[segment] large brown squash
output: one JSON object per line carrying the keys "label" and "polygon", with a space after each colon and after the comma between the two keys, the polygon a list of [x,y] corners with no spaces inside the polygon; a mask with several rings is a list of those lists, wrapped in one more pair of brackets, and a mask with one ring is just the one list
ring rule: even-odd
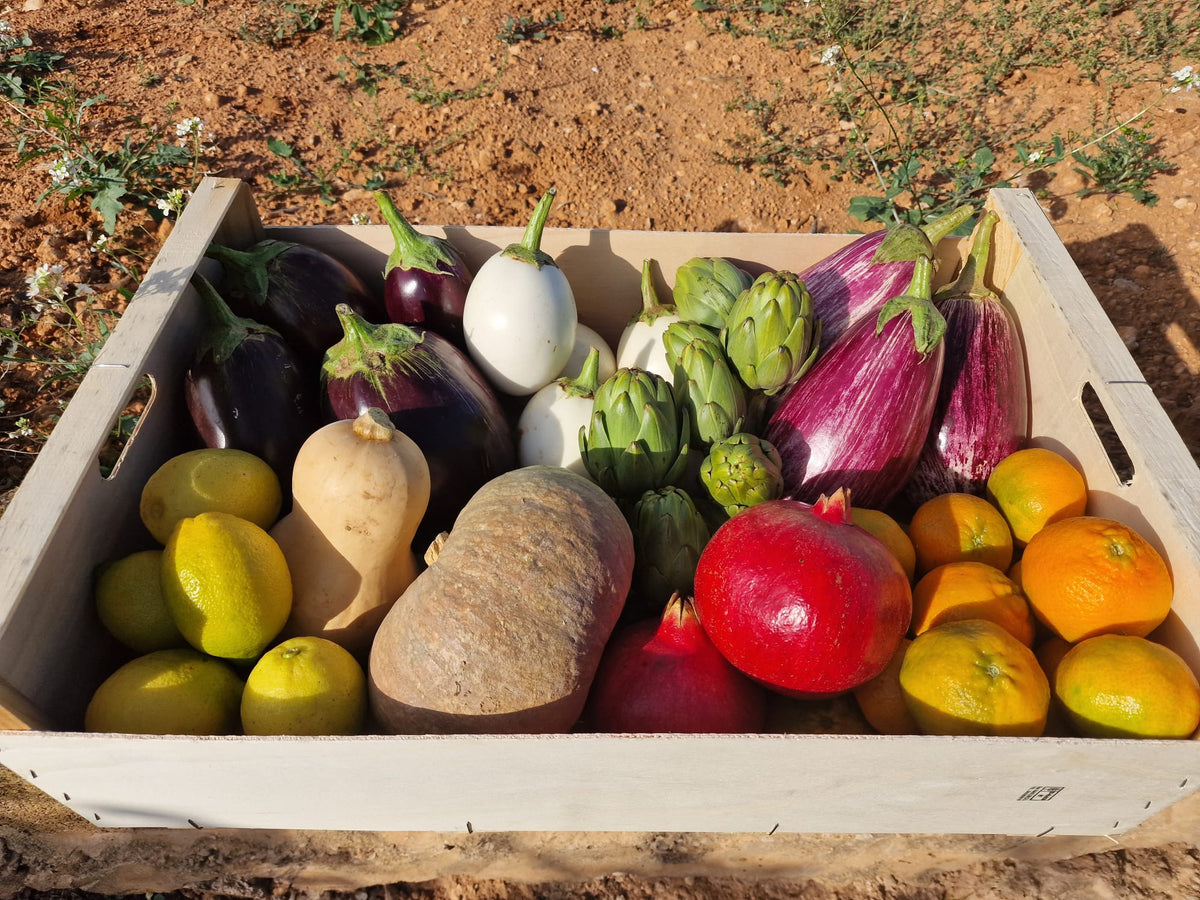
{"label": "large brown squash", "polygon": [[509,471],[484,485],[461,512],[434,561],[403,593],[382,622],[372,646],[369,665],[371,708],[381,728],[394,733],[560,733],[570,731],[580,714],[604,647],[621,612],[631,582],[634,554],[631,530],[615,502],[588,478],[558,467],[535,466]]}

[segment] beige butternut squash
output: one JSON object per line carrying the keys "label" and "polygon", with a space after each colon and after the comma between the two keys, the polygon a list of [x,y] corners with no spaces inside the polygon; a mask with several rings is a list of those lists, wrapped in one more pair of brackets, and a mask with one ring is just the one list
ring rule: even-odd
{"label": "beige butternut squash", "polygon": [[269,532],[284,552],[294,583],[293,607],[284,636],[317,636],[333,640],[365,661],[374,635],[389,608],[414,579],[419,569],[411,543],[429,502],[430,486],[429,469],[421,449],[407,436],[395,428],[382,410],[371,408],[357,418],[332,422],[313,433],[299,450],[292,473],[293,508]]}
{"label": "beige butternut squash", "polygon": [[385,730],[396,733],[560,733],[569,731],[578,719],[605,646],[622,610],[631,583],[634,554],[631,530],[615,501],[587,477],[560,467],[531,466],[504,473],[485,484],[465,506],[430,563],[387,614],[376,635],[369,659],[369,691],[374,717]]}

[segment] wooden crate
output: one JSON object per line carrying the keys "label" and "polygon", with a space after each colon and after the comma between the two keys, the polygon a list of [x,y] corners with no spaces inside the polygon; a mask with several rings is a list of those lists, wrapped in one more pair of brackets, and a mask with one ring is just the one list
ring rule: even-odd
{"label": "wooden crate", "polygon": [[[1200,743],[1175,741],[832,735],[660,736],[361,736],[344,738],[146,737],[78,732],[89,694],[123,657],[95,620],[90,591],[93,567],[136,548],[140,485],[165,458],[185,446],[190,427],[178,390],[200,320],[199,300],[187,282],[210,240],[242,247],[266,235],[319,245],[367,274],[381,271],[391,238],[383,226],[263,228],[247,187],[237,180],[207,179],[195,194],[117,328],[0,522],[0,729],[0,762],[99,826],[231,827],[424,831],[626,831],[1109,834],[1123,832],[1200,787]],[[1175,611],[1156,635],[1200,670],[1200,472],[1030,192],[998,189],[989,200],[1000,217],[992,278],[1018,316],[1030,369],[1033,443],[1061,451],[1084,468],[1093,512],[1127,521],[1168,557],[1176,583]],[[845,235],[667,233],[547,229],[543,247],[556,257],[574,287],[583,319],[613,341],[639,305],[640,263],[649,256],[668,274],[692,256],[723,255],[753,266],[799,270],[852,239]],[[96,460],[117,414],[148,378],[153,396],[112,475],[102,478]],[[444,230],[473,265],[520,236],[520,228],[454,227]],[[1093,391],[1128,459],[1114,463],[1082,398]],[[950,242],[945,251],[948,264],[962,247]]]}

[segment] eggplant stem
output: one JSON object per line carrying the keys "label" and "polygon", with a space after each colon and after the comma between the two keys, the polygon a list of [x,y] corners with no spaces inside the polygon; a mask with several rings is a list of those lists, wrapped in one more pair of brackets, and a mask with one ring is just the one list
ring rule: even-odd
{"label": "eggplant stem", "polygon": [[559,381],[560,386],[569,397],[593,397],[599,385],[599,349],[591,346],[577,378],[564,378]]}
{"label": "eggplant stem", "polygon": [[546,265],[555,266],[554,260],[540,249],[543,232],[552,205],[556,195],[556,187],[550,187],[539,201],[526,228],[521,242],[507,246],[502,255],[528,263],[539,269]]}
{"label": "eggplant stem", "polygon": [[297,244],[290,242],[266,239],[244,251],[213,243],[206,248],[204,255],[220,262],[230,283],[230,289],[235,295],[243,297],[257,305],[262,305],[268,302],[269,277],[268,266],[273,260]]}
{"label": "eggplant stem", "polygon": [[385,277],[393,269],[398,267],[406,270],[417,269],[433,274],[445,274],[455,268],[455,261],[444,240],[418,232],[397,209],[389,196],[384,191],[376,191],[374,195],[382,216],[392,233],[394,248],[387,259],[383,273]]}
{"label": "eggplant stem", "polygon": [[926,234],[934,248],[943,239],[969,220],[974,213],[974,207],[968,204],[959,207],[948,213],[922,225],[921,230]]}
{"label": "eggplant stem", "polygon": [[943,337],[947,326],[945,318],[933,303],[931,297],[933,261],[923,257],[916,259],[912,281],[906,292],[888,301],[882,308],[876,321],[876,335],[880,334],[889,321],[905,312],[910,312],[915,348],[922,357],[926,357]]}
{"label": "eggplant stem", "polygon": [[935,302],[953,298],[968,298],[979,301],[999,299],[997,293],[988,287],[985,280],[992,246],[992,237],[998,218],[994,212],[988,210],[977,224],[970,251],[957,278],[953,283],[942,288],[935,294]]}
{"label": "eggplant stem", "polygon": [[210,354],[217,363],[224,362],[244,340],[258,334],[280,336],[276,330],[251,319],[238,316],[210,282],[198,272],[192,272],[190,283],[200,296],[210,325],[204,331],[200,346],[197,351],[197,359]]}

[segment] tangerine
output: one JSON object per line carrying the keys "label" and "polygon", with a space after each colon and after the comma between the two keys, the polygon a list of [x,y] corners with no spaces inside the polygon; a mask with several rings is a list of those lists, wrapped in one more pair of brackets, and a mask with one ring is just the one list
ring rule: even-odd
{"label": "tangerine", "polygon": [[1079,732],[1087,737],[1156,738],[1189,738],[1200,725],[1200,684],[1185,660],[1169,648],[1144,638],[1130,635],[1103,634],[1083,640],[1064,655],[1058,665],[1055,680],[1055,694]]}
{"label": "tangerine", "polygon": [[1014,550],[1012,534],[1001,512],[986,499],[969,493],[952,492],[938,495],[921,504],[914,513],[908,527],[908,534],[915,548],[918,573],[924,573],[946,563],[962,561],[982,562],[1003,570],[1011,564]]}
{"label": "tangerine", "polygon": [[920,728],[908,709],[900,684],[899,675],[906,651],[913,641],[905,636],[901,641],[891,660],[880,674],[854,689],[853,695],[864,717],[875,730],[883,734],[919,734]]}
{"label": "tangerine", "polygon": [[1035,621],[1028,603],[1019,586],[1000,570],[985,563],[965,561],[938,566],[922,576],[914,587],[912,630],[916,635],[945,622],[966,619],[986,619],[1002,626],[1026,646],[1032,646],[1035,630]]}
{"label": "tangerine", "polygon": [[1022,556],[1021,583],[1034,613],[1050,630],[1072,643],[1103,633],[1120,633],[1145,636],[1165,620],[1173,599],[1173,582],[1165,560],[1151,544],[1131,527],[1115,520],[1096,516],[1076,516],[1049,524],[1031,539]]}
{"label": "tangerine", "polygon": [[999,509],[1010,526],[1016,546],[1021,548],[1046,525],[1061,519],[1085,514],[1087,501],[1087,485],[1083,473],[1063,455],[1049,449],[1036,447],[1018,450],[1001,460],[989,476],[986,489],[988,499]]}
{"label": "tangerine", "polygon": [[901,525],[887,513],[875,509],[851,507],[851,515],[854,523],[866,530],[882,541],[900,563],[911,583],[915,577],[916,553],[911,540]]}
{"label": "tangerine", "polygon": [[1016,736],[1041,736],[1046,724],[1051,695],[1049,683],[1032,650],[996,623],[977,618],[940,624],[917,636],[906,651],[898,679],[910,712],[925,734]]}

